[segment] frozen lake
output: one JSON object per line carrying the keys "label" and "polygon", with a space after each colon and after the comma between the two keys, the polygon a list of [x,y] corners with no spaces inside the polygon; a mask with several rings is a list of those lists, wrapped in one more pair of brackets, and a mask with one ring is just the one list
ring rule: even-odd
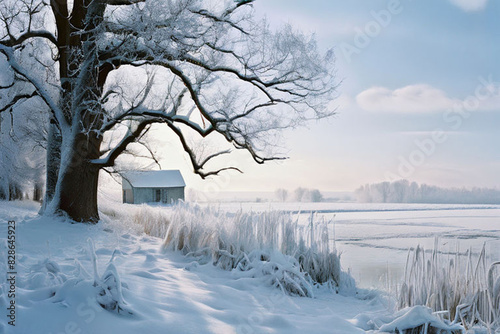
{"label": "frozen lake", "polygon": [[317,218],[323,217],[334,222],[331,229],[335,231],[336,248],[342,253],[342,264],[345,269],[349,269],[360,287],[391,288],[401,280],[409,249],[419,245],[430,251],[434,246],[435,238],[438,238],[439,250],[446,254],[455,254],[458,247],[461,253],[470,248],[476,253],[480,251],[485,242],[487,254],[492,261],[500,260],[500,205],[458,205],[400,204],[320,203],[222,203],[220,208],[230,211],[239,209],[256,211],[269,210],[281,210],[300,213],[302,222],[306,223],[311,212],[316,212]]}

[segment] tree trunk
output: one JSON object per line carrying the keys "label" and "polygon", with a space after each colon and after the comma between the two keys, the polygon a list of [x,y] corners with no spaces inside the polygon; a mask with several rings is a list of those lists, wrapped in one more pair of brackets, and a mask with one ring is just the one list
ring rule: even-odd
{"label": "tree trunk", "polygon": [[23,198],[23,194],[21,190],[17,184],[12,183],[10,184],[9,185],[9,201],[20,200],[24,199]]}
{"label": "tree trunk", "polygon": [[52,200],[54,196],[57,183],[61,160],[61,151],[62,137],[55,123],[55,120],[51,119],[49,126],[49,130],[47,142],[46,175],[46,187],[45,194],[42,207],[39,213],[43,213]]}
{"label": "tree trunk", "polygon": [[34,184],[33,195],[33,201],[40,202],[42,201],[42,194],[43,184],[39,183],[41,182],[37,182]]}
{"label": "tree trunk", "polygon": [[59,174],[57,199],[58,203],[54,211],[64,212],[72,219],[79,222],[88,222],[97,223],[99,219],[97,200],[99,167],[92,164],[90,160],[99,158],[99,149],[102,139],[90,136],[79,134],[75,139],[71,151],[68,155],[68,159],[69,163],[64,167],[64,172]]}
{"label": "tree trunk", "polygon": [[75,221],[96,223],[99,219],[97,200],[99,167],[90,162],[94,159],[99,159],[99,153],[102,137],[97,136],[95,130],[100,128],[103,116],[99,97],[102,93],[102,85],[98,85],[99,69],[99,62],[96,42],[98,32],[97,28],[103,19],[106,6],[106,1],[74,1],[72,15],[68,15],[67,1],[50,1],[55,16],[58,36],[59,64],[59,73],[62,90],[59,103],[70,125],[70,131],[63,131],[60,165],[54,196],[52,202],[47,204],[50,208],[50,213],[61,213],[66,214]]}

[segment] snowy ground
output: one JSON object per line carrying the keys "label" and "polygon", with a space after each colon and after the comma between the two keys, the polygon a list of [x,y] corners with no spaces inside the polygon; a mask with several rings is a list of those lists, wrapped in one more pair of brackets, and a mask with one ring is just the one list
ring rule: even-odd
{"label": "snowy ground", "polygon": [[[16,327],[7,325],[8,318],[3,314],[0,323],[0,333],[230,333],[367,333],[357,325],[371,332],[375,321],[390,331],[390,317],[380,321],[392,313],[390,299],[375,291],[360,290],[357,296],[341,296],[326,288],[318,288],[314,298],[290,297],[267,285],[257,278],[243,278],[209,264],[201,265],[177,253],[161,251],[161,239],[145,235],[137,225],[107,217],[98,225],[70,224],[64,220],[37,216],[38,207],[33,203],[12,203],[0,202],[1,272],[5,272],[7,258],[6,253],[7,220],[16,220]],[[353,275],[364,286],[374,285],[387,270],[402,271],[407,249],[420,243],[429,246],[435,235],[439,235],[442,244],[454,251],[457,239],[463,247],[475,247],[487,240],[491,256],[498,255],[500,207],[488,206],[387,205],[333,204],[254,204],[221,204],[221,208],[230,212],[237,210],[263,210],[316,211],[327,219],[335,218],[336,245],[343,253],[343,266],[352,268]],[[116,280],[123,282],[110,289],[121,297],[117,287],[122,286],[123,303],[120,312],[104,310],[98,303],[102,285],[114,267],[107,267],[111,261],[116,268]],[[412,313],[400,318],[398,322],[431,317],[422,309],[413,309]],[[1,283],[0,308],[5,311],[11,300],[7,297],[8,285],[5,281]],[[94,245],[97,262],[97,274],[93,270],[92,253],[90,244]],[[309,213],[301,215],[301,223],[307,224]],[[114,210],[129,210],[117,203]],[[100,282],[96,288],[94,281]]]}
{"label": "snowy ground", "polygon": [[[6,324],[4,314],[0,323],[0,333],[166,333],[301,333],[314,329],[314,333],[353,333],[364,332],[348,321],[361,313],[387,312],[382,299],[378,297],[365,299],[337,295],[326,289],[317,291],[316,298],[289,297],[255,279],[237,279],[230,272],[217,269],[210,264],[200,265],[178,254],[160,252],[161,239],[137,233],[137,229],[112,220],[93,226],[69,223],[60,219],[40,218],[36,216],[37,207],[30,203],[10,203],[0,202],[0,234],[3,240],[7,233],[7,220],[16,220],[17,277],[16,286],[16,328]],[[110,259],[114,256],[113,262],[124,285],[123,290],[125,310],[119,314],[102,309],[96,302],[97,288],[93,286],[94,276],[88,239],[93,241],[97,258],[97,274],[102,278]],[[5,311],[9,300],[5,293],[0,299],[1,309]],[[2,272],[6,266],[4,254],[1,260]],[[4,283],[2,287],[5,292],[9,287]]]}

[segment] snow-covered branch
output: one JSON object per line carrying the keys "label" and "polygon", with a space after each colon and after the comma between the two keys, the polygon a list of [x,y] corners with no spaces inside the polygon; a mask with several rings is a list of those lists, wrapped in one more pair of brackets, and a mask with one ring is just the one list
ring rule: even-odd
{"label": "snow-covered branch", "polygon": [[24,33],[17,37],[13,36],[6,40],[0,40],[0,44],[9,47],[13,47],[18,46],[30,39],[37,38],[42,38],[47,40],[53,44],[53,45],[57,45],[57,40],[55,36],[51,32],[44,30],[37,31],[29,31]]}
{"label": "snow-covered branch", "polygon": [[92,160],[91,163],[102,168],[106,167],[110,167],[114,166],[116,159],[126,150],[128,145],[136,141],[140,137],[147,126],[154,123],[155,121],[150,119],[140,122],[134,130],[129,129],[120,142],[112,149],[109,152],[105,158],[101,159]]}
{"label": "snow-covered branch", "polygon": [[3,111],[9,110],[15,106],[19,102],[27,100],[36,96],[38,96],[38,93],[35,91],[30,94],[18,94],[13,97],[10,102],[0,108],[0,113],[5,112]]}
{"label": "snow-covered branch", "polygon": [[105,2],[109,5],[119,6],[122,5],[129,5],[145,2],[145,0],[106,0]]}
{"label": "snow-covered branch", "polygon": [[68,126],[68,124],[65,118],[62,110],[58,104],[53,98],[42,82],[37,78],[33,75],[29,73],[28,69],[25,68],[16,61],[12,48],[0,45],[0,53],[5,56],[9,65],[12,70],[27,81],[32,84],[35,89],[37,93],[46,104],[47,105],[57,121],[59,128],[62,130]]}
{"label": "snow-covered branch", "polygon": [[232,166],[226,167],[211,171],[203,171],[203,169],[208,162],[212,159],[221,155],[230,153],[230,151],[222,151],[208,156],[200,162],[198,162],[197,157],[190,145],[188,143],[184,135],[181,130],[172,123],[167,121],[167,124],[172,131],[176,134],[180,141],[184,150],[188,155],[190,159],[191,163],[193,167],[193,171],[204,179],[209,176],[214,175],[218,175],[221,171],[234,170],[242,173],[242,171],[236,167]]}

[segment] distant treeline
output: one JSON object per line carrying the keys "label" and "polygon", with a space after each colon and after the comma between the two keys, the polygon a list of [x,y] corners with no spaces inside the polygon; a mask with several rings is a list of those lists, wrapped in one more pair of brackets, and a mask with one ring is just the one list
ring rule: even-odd
{"label": "distant treeline", "polygon": [[275,195],[278,201],[284,202],[288,201],[301,202],[322,202],[324,198],[321,192],[317,189],[311,189],[299,187],[295,189],[292,193],[285,189],[280,188],[275,190]]}
{"label": "distant treeline", "polygon": [[420,185],[415,182],[410,182],[406,180],[399,180],[399,181],[368,184],[360,187],[355,192],[358,202],[379,203],[426,203],[449,204],[500,204],[500,190],[487,188],[474,188],[470,189],[462,188],[444,188],[423,184]]}

